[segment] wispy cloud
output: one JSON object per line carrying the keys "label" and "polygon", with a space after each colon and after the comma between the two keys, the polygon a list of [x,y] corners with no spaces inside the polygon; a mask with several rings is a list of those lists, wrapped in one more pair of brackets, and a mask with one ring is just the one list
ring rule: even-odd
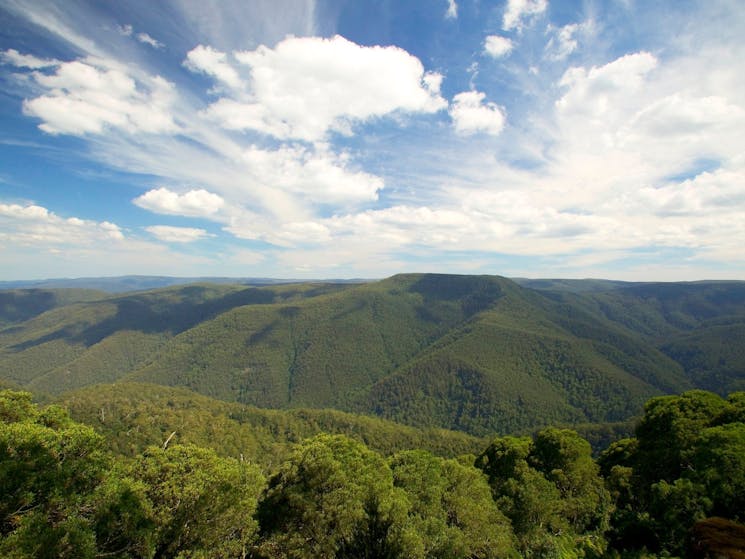
{"label": "wispy cloud", "polygon": [[445,16],[446,19],[456,19],[458,16],[458,6],[455,0],[448,0],[448,4]]}
{"label": "wispy cloud", "polygon": [[206,230],[198,228],[180,227],[174,226],[157,225],[153,226],[149,226],[144,229],[157,238],[162,241],[174,243],[191,243],[211,236]]}
{"label": "wispy cloud", "polygon": [[156,49],[159,49],[164,47],[163,43],[160,42],[148,34],[143,32],[141,32],[136,35],[137,40],[141,43],[148,45]]}
{"label": "wispy cloud", "polygon": [[9,49],[0,53],[0,59],[2,63],[11,65],[18,68],[39,69],[53,67],[59,65],[59,61],[52,59],[42,59],[31,55],[19,53],[16,49]]}

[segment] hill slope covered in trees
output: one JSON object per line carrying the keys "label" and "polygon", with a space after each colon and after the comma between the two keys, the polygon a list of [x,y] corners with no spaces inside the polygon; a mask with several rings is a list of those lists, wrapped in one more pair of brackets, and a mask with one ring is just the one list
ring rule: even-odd
{"label": "hill slope covered in trees", "polygon": [[745,325],[745,282],[708,282],[677,284],[620,284],[616,282],[546,282],[533,289],[496,276],[463,276],[428,274],[407,274],[365,284],[294,284],[257,287],[199,284],[117,295],[26,312],[0,330],[0,379],[39,392],[56,393],[104,382],[145,382],[187,388],[216,398],[270,408],[328,408],[375,415],[420,427],[457,429],[477,435],[517,432],[543,425],[619,421],[637,414],[648,397],[700,387],[724,393],[741,388],[745,372],[742,337]]}

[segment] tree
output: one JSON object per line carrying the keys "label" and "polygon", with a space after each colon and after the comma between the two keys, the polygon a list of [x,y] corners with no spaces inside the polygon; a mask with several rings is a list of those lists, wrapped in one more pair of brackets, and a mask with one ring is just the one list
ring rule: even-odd
{"label": "tree", "polygon": [[411,504],[408,521],[413,532],[419,536],[424,556],[435,558],[469,557],[473,558],[506,557],[516,554],[516,543],[509,521],[497,507],[491,496],[490,488],[482,472],[470,466],[466,466],[455,460],[445,460],[421,450],[399,452],[390,460],[395,486],[405,490]]}
{"label": "tree", "polygon": [[56,406],[40,409],[33,404],[29,393],[0,390],[0,537],[0,554],[5,557],[92,557],[95,552],[95,538],[87,512],[90,498],[108,466],[108,458],[102,450],[102,439],[91,428],[73,422],[64,410]]}
{"label": "tree", "polygon": [[390,468],[380,456],[363,445],[344,436],[319,435],[298,445],[290,458],[269,481],[268,487],[258,507],[261,541],[257,551],[260,557],[323,558],[345,557],[382,558],[409,556],[404,551],[412,545],[405,529],[407,502],[402,492],[394,487]]}
{"label": "tree", "polygon": [[539,432],[532,438],[499,437],[477,458],[476,465],[486,473],[495,499],[500,508],[510,519],[520,542],[522,555],[530,557],[578,557],[601,554],[605,548],[604,532],[607,528],[611,507],[610,495],[605,488],[597,466],[592,459],[590,445],[574,431],[549,428]]}
{"label": "tree", "polygon": [[665,396],[651,399],[646,403],[644,415],[636,430],[636,437],[638,441],[638,452],[636,460],[635,472],[641,479],[643,486],[647,487],[660,480],[672,483],[681,476],[684,471],[690,467],[690,452],[693,447],[693,443],[701,430],[712,425],[728,408],[727,403],[719,395],[700,390],[693,390],[678,396]]}
{"label": "tree", "polygon": [[599,468],[592,457],[589,443],[572,430],[565,429],[547,428],[537,433],[534,438],[529,461],[534,468],[542,473],[560,492],[562,505],[561,514],[569,523],[575,533],[594,532],[602,533],[607,529],[611,506],[611,498],[599,473]]}
{"label": "tree", "polygon": [[212,558],[245,557],[256,534],[257,524],[254,518],[258,498],[264,486],[264,479],[258,467],[229,458],[220,458],[214,451],[191,445],[172,444],[166,448],[150,447],[134,465],[129,475],[142,486],[126,485],[118,491],[144,491],[153,518],[155,556],[160,558],[193,557],[207,556]]}

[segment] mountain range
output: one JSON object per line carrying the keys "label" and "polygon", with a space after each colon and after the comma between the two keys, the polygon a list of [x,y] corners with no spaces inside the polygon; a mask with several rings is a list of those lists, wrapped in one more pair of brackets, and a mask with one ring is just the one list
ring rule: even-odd
{"label": "mountain range", "polygon": [[90,289],[30,288],[0,291],[0,379],[7,385],[53,395],[102,383],[145,383],[183,387],[216,399],[268,408],[327,408],[379,417],[421,428],[447,428],[478,436],[522,432],[546,425],[622,422],[639,413],[644,402],[652,396],[700,387],[723,394],[745,388],[745,282],[631,283],[597,280],[511,280],[503,277],[430,274],[403,274],[379,281],[245,284],[205,282],[118,293]]}

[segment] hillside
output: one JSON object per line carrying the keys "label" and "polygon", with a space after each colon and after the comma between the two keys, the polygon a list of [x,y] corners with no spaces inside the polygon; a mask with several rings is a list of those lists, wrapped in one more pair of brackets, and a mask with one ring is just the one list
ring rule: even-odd
{"label": "hillside", "polygon": [[134,456],[151,445],[160,446],[174,432],[173,443],[192,444],[213,449],[221,456],[242,457],[246,460],[268,466],[285,459],[292,445],[320,433],[341,434],[355,439],[386,456],[406,449],[425,449],[439,456],[452,457],[480,452],[488,441],[458,432],[439,429],[421,430],[376,418],[356,415],[333,410],[298,409],[286,410],[272,410],[212,399],[181,388],[135,383],[121,383],[109,385],[99,385],[63,394],[57,401],[68,409],[74,419],[92,426],[105,437],[113,451],[124,456]]}
{"label": "hillside", "polygon": [[105,292],[88,289],[14,289],[0,291],[0,328],[28,320],[42,313],[58,307],[80,302],[100,300],[107,296]]}
{"label": "hillside", "polygon": [[722,393],[742,385],[745,369],[741,348],[745,309],[745,283],[629,284],[589,280],[587,286],[550,281],[533,290],[501,277],[406,274],[367,284],[300,284],[261,286],[199,284],[126,294],[59,306],[0,330],[0,378],[15,385],[54,394],[103,382],[142,382],[184,387],[215,398],[269,408],[329,408],[379,416],[419,427],[456,429],[478,435],[520,432],[548,424],[577,424],[622,421],[640,412],[642,403],[651,396],[702,387]]}

